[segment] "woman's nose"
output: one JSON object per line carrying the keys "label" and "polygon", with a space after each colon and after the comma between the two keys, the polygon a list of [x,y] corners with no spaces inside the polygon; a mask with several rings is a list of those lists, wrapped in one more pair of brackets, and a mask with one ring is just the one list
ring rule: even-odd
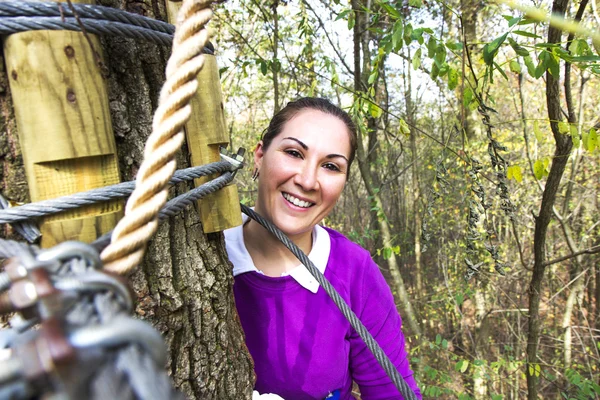
{"label": "woman's nose", "polygon": [[318,189],[318,179],[317,172],[316,168],[311,166],[305,165],[302,169],[297,172],[294,179],[295,183],[301,187],[305,191],[310,191]]}

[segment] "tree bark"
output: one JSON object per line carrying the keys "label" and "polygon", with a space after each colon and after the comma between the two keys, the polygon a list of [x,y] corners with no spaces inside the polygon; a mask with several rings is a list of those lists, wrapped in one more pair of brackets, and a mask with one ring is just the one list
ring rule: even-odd
{"label": "tree bark", "polygon": [[[190,399],[233,399],[250,398],[254,381],[253,364],[244,342],[244,337],[235,308],[232,290],[233,278],[221,234],[204,235],[196,209],[190,208],[162,224],[149,246],[144,262],[130,278],[137,295],[137,314],[152,323],[163,335],[169,350],[168,369],[176,386]],[[111,37],[101,39],[109,75],[107,79],[112,122],[117,144],[122,182],[133,179],[142,160],[144,143],[151,131],[152,115],[157,106],[159,92],[164,80],[164,70],[171,48],[128,39]],[[6,73],[3,69],[0,73],[0,162],[0,188],[5,195],[17,201],[28,201],[28,193],[17,136]],[[126,3],[127,10],[166,21],[165,5],[159,0],[145,0],[144,2]],[[178,155],[178,168],[189,167],[188,152],[186,147]],[[182,185],[172,189],[172,194],[189,191],[190,185]],[[116,0],[104,0],[101,5],[118,7],[123,3]],[[5,229],[3,236],[12,236],[11,231]]]}

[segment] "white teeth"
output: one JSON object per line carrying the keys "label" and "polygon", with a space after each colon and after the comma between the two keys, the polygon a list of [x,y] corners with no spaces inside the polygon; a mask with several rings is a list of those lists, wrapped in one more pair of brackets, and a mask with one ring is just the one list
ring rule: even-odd
{"label": "white teeth", "polygon": [[295,205],[299,207],[306,208],[311,207],[312,203],[305,201],[303,201],[293,196],[286,193],[282,194],[286,200]]}

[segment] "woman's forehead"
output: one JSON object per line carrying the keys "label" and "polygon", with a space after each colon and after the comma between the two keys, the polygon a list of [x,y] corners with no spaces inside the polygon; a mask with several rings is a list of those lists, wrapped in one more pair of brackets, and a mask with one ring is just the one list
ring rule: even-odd
{"label": "woman's forehead", "polygon": [[284,125],[282,130],[278,136],[279,141],[289,140],[293,138],[301,141],[309,147],[314,147],[318,149],[336,150],[336,152],[341,152],[348,157],[351,146],[350,141],[350,137],[347,126],[341,119],[333,115],[318,110],[308,109],[301,111],[288,121]]}

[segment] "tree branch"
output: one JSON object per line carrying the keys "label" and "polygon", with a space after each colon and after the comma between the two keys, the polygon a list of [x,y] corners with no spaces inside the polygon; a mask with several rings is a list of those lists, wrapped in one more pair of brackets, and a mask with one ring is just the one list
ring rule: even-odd
{"label": "tree branch", "polygon": [[587,249],[575,252],[568,255],[551,260],[544,263],[543,266],[546,267],[553,264],[564,261],[577,256],[585,254],[591,254],[600,253],[600,245],[596,245]]}

